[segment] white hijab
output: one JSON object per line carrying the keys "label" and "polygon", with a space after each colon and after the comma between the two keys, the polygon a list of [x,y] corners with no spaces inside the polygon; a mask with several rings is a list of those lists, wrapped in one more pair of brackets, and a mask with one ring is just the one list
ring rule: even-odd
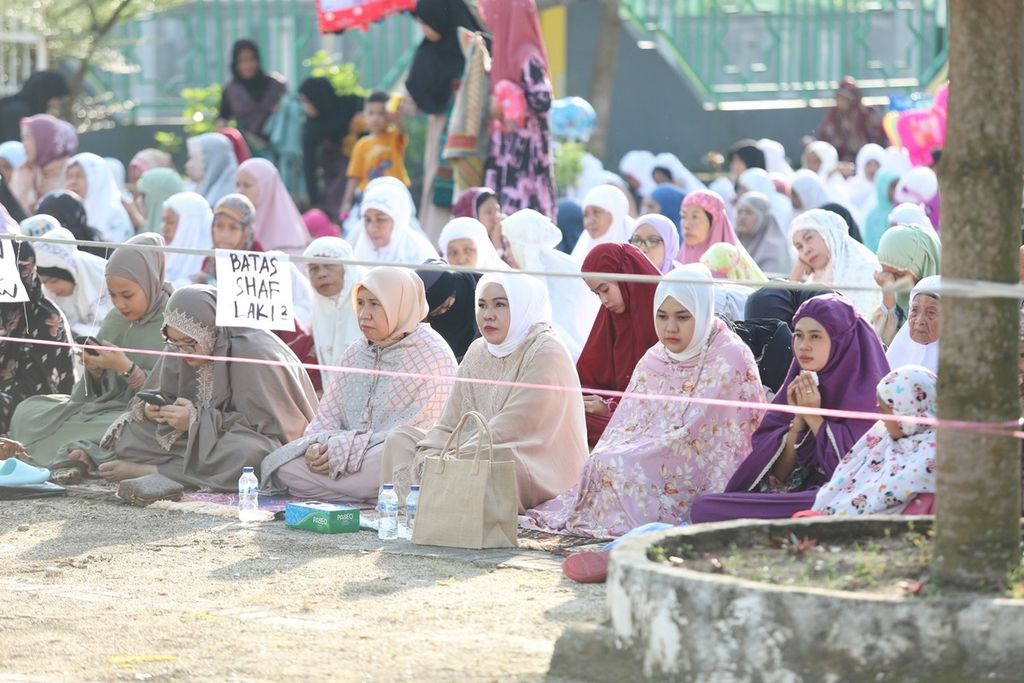
{"label": "white hijab", "polygon": [[890,227],[897,225],[914,225],[922,228],[937,236],[935,232],[932,224],[924,209],[919,205],[915,203],[904,202],[896,206],[889,214],[888,219]]}
{"label": "white hijab", "polygon": [[[894,370],[904,366],[917,365],[925,367],[937,374],[939,357],[939,340],[926,344],[921,344],[913,340],[910,335],[910,325],[908,321],[900,328],[886,353],[890,367]],[[941,276],[930,276],[919,281],[912,290],[910,297],[911,305],[916,297],[923,294],[933,297],[941,301]]]}
{"label": "white hijab", "polygon": [[672,183],[681,188],[685,193],[689,193],[699,189],[705,189],[705,184],[696,177],[681,161],[675,154],[669,153],[660,153],[655,157],[654,168],[662,168],[667,170],[672,174]]}
{"label": "white hijab", "polygon": [[100,231],[105,241],[121,243],[127,240],[135,234],[129,217],[122,203],[121,193],[110,167],[104,159],[93,153],[80,153],[70,158],[68,166],[78,164],[86,177],[86,194],[82,201],[90,225]]}
{"label": "white hijab", "polygon": [[694,333],[687,347],[681,352],[677,353],[666,349],[666,353],[672,358],[678,361],[686,361],[694,358],[704,351],[714,326],[715,314],[715,290],[710,270],[702,263],[693,263],[677,267],[665,275],[656,290],[653,303],[655,318],[661,305],[667,298],[671,297],[690,312],[695,322]]}
{"label": "white hijab", "polygon": [[795,173],[791,185],[791,191],[799,197],[802,208],[796,211],[798,215],[810,210],[819,208],[832,201],[824,181],[815,173],[807,169],[801,169]]}
{"label": "white hijab", "polygon": [[772,173],[778,173],[788,177],[794,173],[793,169],[787,160],[784,146],[778,141],[766,138],[763,138],[757,141],[756,145],[763,153],[765,157],[766,167],[767,172]]}
{"label": "white hijab", "polygon": [[[80,250],[75,244],[36,242],[35,247],[38,268],[60,268],[70,273],[75,279],[74,291],[67,297],[58,297],[51,292],[47,293],[65,314],[75,335],[96,335],[104,319],[112,307],[105,279],[106,259]],[[76,239],[70,231],[64,228],[58,228],[45,233],[42,237],[72,241]]]}
{"label": "white hijab", "polygon": [[378,249],[367,234],[364,227],[360,227],[354,250],[356,260],[373,261],[418,265],[438,255],[436,250],[424,236],[411,227],[414,211],[413,202],[408,190],[400,181],[393,182],[381,182],[373,181],[368,185],[361,201],[361,211],[365,213],[369,209],[381,211],[391,218],[394,225],[388,244]]}
{"label": "white hijab", "polygon": [[[357,265],[342,264],[344,268],[344,281],[342,290],[335,297],[325,297],[316,292],[315,287],[311,287],[313,308],[312,329],[318,362],[323,365],[336,366],[344,352],[353,342],[363,338],[352,302],[352,290],[366,276],[366,269]],[[304,255],[308,257],[325,257],[349,261],[354,260],[353,248],[340,237],[327,236],[315,239],[305,250]]]}
{"label": "white hijab", "polygon": [[805,154],[813,153],[820,159],[821,164],[817,173],[827,188],[831,201],[842,204],[848,209],[852,208],[846,180],[838,170],[839,156],[835,147],[827,142],[818,140],[811,143],[806,149]]}
{"label": "white hijab", "polygon": [[[849,236],[847,224],[841,216],[830,211],[819,209],[811,209],[795,218],[790,227],[790,236],[801,230],[812,230],[820,234],[830,253],[830,260],[826,273],[813,275],[806,281],[816,282],[833,287],[851,301],[861,314],[869,318],[882,302],[882,292],[875,282],[874,275],[881,267],[877,258],[869,249]],[[869,289],[845,289],[849,286],[867,287]]]}
{"label": "white hijab", "polygon": [[625,193],[617,187],[608,183],[591,188],[580,205],[585,211],[588,206],[596,206],[612,214],[612,224],[605,234],[597,238],[592,238],[586,230],[582,232],[572,252],[572,256],[580,265],[594,246],[603,243],[627,243],[633,231],[633,222],[629,215],[629,201]]}
{"label": "white hijab", "polygon": [[[516,261],[523,270],[553,273],[580,273],[581,265],[571,257],[556,248],[562,238],[560,230],[548,218],[533,210],[526,209],[516,212],[502,222],[503,235],[508,239]],[[574,362],[578,359],[589,336],[600,305],[599,301],[591,292],[581,277],[552,276],[540,278],[548,291],[553,313],[553,326],[566,345]]]}
{"label": "white hijab", "polygon": [[733,182],[728,177],[720,176],[714,180],[708,185],[708,189],[718,194],[724,200],[726,212],[732,225],[735,225],[737,218],[736,206],[735,201],[737,197],[737,193]]}
{"label": "white hijab", "polygon": [[504,358],[513,353],[526,339],[532,327],[539,323],[551,323],[552,311],[546,287],[539,279],[530,276],[518,274],[488,273],[483,276],[477,284],[476,295],[478,300],[484,297],[484,288],[489,284],[496,284],[503,288],[509,305],[510,323],[506,338],[499,344],[485,343],[489,353],[498,358]]}
{"label": "white hijab", "polygon": [[[170,247],[212,250],[212,232],[213,212],[203,196],[194,192],[182,192],[173,195],[164,202],[163,207],[173,210],[178,215],[178,226],[172,241],[167,245]],[[166,280],[178,287],[190,285],[192,276],[202,271],[206,256],[166,251]]]}
{"label": "white hijab", "polygon": [[447,259],[447,250],[450,242],[460,239],[469,239],[474,243],[477,253],[476,268],[485,269],[509,270],[508,266],[498,255],[487,233],[485,226],[477,219],[470,217],[460,217],[450,221],[442,230],[439,239],[439,245],[442,258]]}
{"label": "white hijab", "polygon": [[932,200],[939,191],[938,180],[934,171],[927,167],[917,167],[902,176],[898,182],[895,192],[895,198],[897,202],[906,203],[924,204]]}
{"label": "white hijab", "polygon": [[655,156],[652,152],[645,150],[633,150],[626,153],[619,162],[619,170],[621,174],[630,176],[640,183],[638,193],[645,198],[656,186],[652,173],[655,166]]}
{"label": "white hijab", "polygon": [[885,150],[879,145],[875,143],[868,143],[859,150],[856,157],[856,175],[848,181],[848,187],[851,203],[865,216],[876,203],[876,194],[874,182],[868,179],[866,173],[866,165],[872,161],[878,163],[880,169],[885,162],[886,156]]}
{"label": "white hijab", "polygon": [[758,168],[749,168],[739,176],[738,183],[747,193],[751,191],[761,193],[768,199],[771,205],[773,215],[780,226],[787,226],[792,218],[793,212],[792,204],[789,198],[779,193],[766,170]]}

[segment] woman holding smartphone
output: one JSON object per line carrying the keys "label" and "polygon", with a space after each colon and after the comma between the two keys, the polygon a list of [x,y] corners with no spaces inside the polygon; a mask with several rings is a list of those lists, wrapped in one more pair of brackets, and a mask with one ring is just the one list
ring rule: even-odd
{"label": "woman holding smartphone", "polygon": [[37,464],[60,470],[62,465],[90,470],[111,456],[100,449],[99,442],[108,428],[125,410],[132,397],[145,383],[157,360],[155,355],[132,353],[134,349],[158,351],[164,346],[159,332],[163,325],[163,312],[173,287],[164,280],[165,260],[163,251],[134,249],[132,245],[163,246],[164,240],[159,235],[148,233],[134,237],[114,252],[105,267],[105,286],[113,305],[96,334],[83,340],[81,358],[87,372],[75,384],[70,394],[38,395],[23,401],[14,413],[10,430],[12,437],[23,443]]}

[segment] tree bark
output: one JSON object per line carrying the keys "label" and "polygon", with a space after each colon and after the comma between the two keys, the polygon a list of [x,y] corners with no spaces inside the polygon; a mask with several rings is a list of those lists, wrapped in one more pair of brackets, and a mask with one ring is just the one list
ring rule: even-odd
{"label": "tree bark", "polygon": [[605,157],[614,91],[614,74],[621,31],[620,0],[601,0],[602,8],[602,23],[597,46],[594,75],[591,87],[590,102],[594,108],[597,116],[597,124],[588,144],[590,152],[601,159]]}
{"label": "tree bark", "polygon": [[[947,136],[939,172],[942,201],[942,278],[966,278],[1008,283],[1018,282],[1022,184],[1021,115],[1021,33],[1024,14],[1021,0],[950,0],[949,98]],[[940,429],[938,435],[935,556],[933,566],[938,585],[973,590],[1002,588],[1008,580],[1009,571],[1020,563],[1020,463],[1018,442],[1011,438]],[[943,419],[988,422],[1015,421],[1019,416],[1017,369],[1019,306],[1016,300],[1005,298],[965,299],[943,293],[938,416]]]}

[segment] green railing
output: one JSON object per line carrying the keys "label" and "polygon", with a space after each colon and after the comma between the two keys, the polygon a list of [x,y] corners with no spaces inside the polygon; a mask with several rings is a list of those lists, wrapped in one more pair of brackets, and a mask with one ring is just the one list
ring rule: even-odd
{"label": "green railing", "polygon": [[340,36],[321,36],[318,32],[314,2],[310,0],[199,0],[160,13],[148,15],[118,27],[113,45],[123,58],[125,68],[119,73],[96,70],[91,74],[91,83],[102,92],[111,92],[115,100],[132,102],[131,118],[138,123],[180,117],[184,106],[180,93],[183,88],[201,87],[224,82],[229,78],[231,45],[239,38],[251,38],[260,45],[264,68],[283,74],[293,92],[310,71],[303,63],[319,49],[328,49],[339,62],[355,62],[364,87],[390,89],[407,68],[420,37],[414,21],[406,16],[396,16],[373,26],[366,32],[352,31]]}
{"label": "green railing", "polygon": [[830,96],[842,76],[854,76],[868,95],[918,90],[929,84],[945,66],[947,50],[944,5],[940,0],[622,0],[622,11],[639,39],[662,50],[688,77],[710,106],[724,106],[730,103],[806,101]]}

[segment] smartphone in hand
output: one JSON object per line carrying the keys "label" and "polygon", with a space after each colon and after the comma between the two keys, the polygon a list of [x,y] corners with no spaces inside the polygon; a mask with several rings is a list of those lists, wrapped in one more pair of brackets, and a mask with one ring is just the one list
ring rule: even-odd
{"label": "smartphone in hand", "polygon": [[137,392],[136,396],[141,400],[148,404],[162,407],[164,406],[173,405],[177,398],[176,396],[159,391],[145,390]]}
{"label": "smartphone in hand", "polygon": [[[99,346],[103,346],[95,337],[91,336],[85,336],[78,342],[85,345]],[[83,348],[84,352],[92,356],[97,356],[100,354],[97,350],[90,348]]]}

